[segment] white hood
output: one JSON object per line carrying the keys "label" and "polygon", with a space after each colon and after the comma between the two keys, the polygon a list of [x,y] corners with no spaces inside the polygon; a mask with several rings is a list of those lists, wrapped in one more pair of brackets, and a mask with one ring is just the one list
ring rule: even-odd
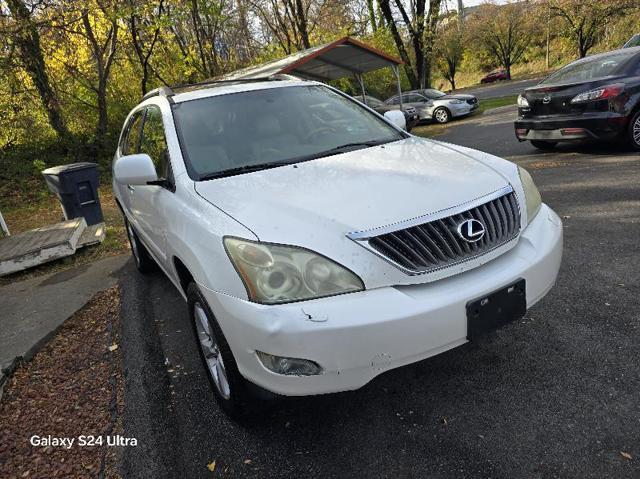
{"label": "white hood", "polygon": [[[195,183],[196,192],[247,227],[260,241],[301,246],[325,255],[352,270],[364,280],[367,288],[398,284],[413,284],[435,279],[434,275],[409,276],[347,237],[346,233],[370,230],[435,212],[476,199],[506,186],[510,182],[502,174],[471,156],[484,154],[471,151],[460,152],[445,144],[412,137],[401,141],[292,165],[208,181]],[[476,264],[472,261],[464,266],[471,268]]]}
{"label": "white hood", "polygon": [[482,163],[440,144],[416,138],[410,138],[398,142],[350,152],[288,166],[196,183],[196,189],[199,194],[253,231],[262,241],[291,242],[292,230],[297,231],[296,237],[305,230],[310,235],[317,234],[319,230],[331,230],[333,234],[343,236],[347,233],[372,229],[431,213],[463,203],[499,189],[508,183],[504,177]]}

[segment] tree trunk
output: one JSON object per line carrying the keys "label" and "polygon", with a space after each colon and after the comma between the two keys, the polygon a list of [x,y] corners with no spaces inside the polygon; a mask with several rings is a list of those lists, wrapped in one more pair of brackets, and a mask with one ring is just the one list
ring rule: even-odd
{"label": "tree trunk", "polygon": [[424,88],[429,88],[431,85],[431,72],[433,61],[433,49],[436,38],[436,32],[440,9],[441,4],[441,0],[429,0],[429,11],[427,15],[424,36],[423,48],[424,62]]}
{"label": "tree trunk", "polygon": [[304,49],[311,48],[309,37],[307,21],[303,4],[302,5],[302,0],[295,0],[296,10],[296,21]]}
{"label": "tree trunk", "polygon": [[84,9],[81,17],[85,32],[90,44],[93,58],[95,63],[98,83],[95,89],[97,96],[98,118],[95,133],[95,146],[101,148],[105,145],[105,140],[108,127],[107,90],[107,84],[112,64],[116,53],[118,30],[118,21],[115,17],[110,20],[110,26],[107,36],[107,40],[105,44],[101,45],[97,38],[89,18],[89,11]]}
{"label": "tree trunk", "polygon": [[412,64],[405,47],[392,15],[389,0],[380,0],[380,7],[386,23],[389,27],[400,56],[404,63],[404,67],[407,77],[412,88],[415,89],[419,88],[419,81],[415,74]]}
{"label": "tree trunk", "polygon": [[41,47],[39,33],[28,9],[22,0],[7,0],[8,7],[16,23],[17,28],[13,41],[18,48],[23,65],[33,82],[37,90],[43,106],[46,111],[50,125],[55,131],[60,139],[68,139],[70,135],[63,118],[58,98],[50,83]]}
{"label": "tree trunk", "polygon": [[377,23],[374,5],[374,0],[367,0],[367,4],[370,21],[373,33],[377,31]]}

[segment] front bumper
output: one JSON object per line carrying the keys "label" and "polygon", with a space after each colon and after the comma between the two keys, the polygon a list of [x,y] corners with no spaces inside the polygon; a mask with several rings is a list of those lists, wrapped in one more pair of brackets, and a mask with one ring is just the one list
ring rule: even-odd
{"label": "front bumper", "polygon": [[453,118],[457,117],[464,116],[469,114],[478,108],[477,104],[473,105],[466,102],[459,104],[452,104],[448,107],[451,112]]}
{"label": "front bumper", "polygon": [[[624,133],[627,127],[629,118],[620,114],[609,112],[593,112],[575,116],[540,117],[536,118],[519,117],[514,123],[515,132],[519,141],[536,140],[559,141],[568,141],[588,139],[603,140],[610,140]],[[526,130],[525,134],[519,133],[519,130]]]}
{"label": "front bumper", "polygon": [[[467,334],[466,303],[522,278],[526,280],[527,307],[532,306],[548,292],[555,282],[562,256],[562,224],[558,216],[544,204],[535,219],[521,234],[517,245],[508,252],[478,268],[432,283],[398,287],[387,287],[327,298],[275,306],[260,305],[200,287],[216,316],[234,354],[241,374],[252,383],[277,394],[297,396],[336,392],[360,388],[382,372],[424,359],[465,343]],[[281,356],[310,359],[322,366],[324,373],[314,376],[284,376],[269,371],[258,360],[255,350]]]}

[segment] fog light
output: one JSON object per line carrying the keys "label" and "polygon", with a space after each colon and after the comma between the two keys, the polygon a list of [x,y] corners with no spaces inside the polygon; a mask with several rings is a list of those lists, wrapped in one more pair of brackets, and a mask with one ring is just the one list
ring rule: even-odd
{"label": "fog light", "polygon": [[318,364],[313,361],[304,359],[292,358],[276,356],[258,351],[256,353],[261,362],[266,368],[275,373],[285,375],[308,376],[321,374],[322,369]]}

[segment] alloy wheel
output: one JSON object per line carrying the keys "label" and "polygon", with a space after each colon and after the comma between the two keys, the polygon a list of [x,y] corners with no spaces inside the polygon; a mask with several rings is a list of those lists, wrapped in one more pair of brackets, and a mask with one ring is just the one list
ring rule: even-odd
{"label": "alloy wheel", "polygon": [[632,128],[633,141],[638,145],[640,146],[640,116],[638,116],[635,121]]}
{"label": "alloy wheel", "polygon": [[446,123],[448,120],[448,115],[446,111],[442,109],[440,109],[436,111],[435,116],[436,120],[440,123]]}
{"label": "alloy wheel", "polygon": [[223,359],[221,354],[219,348],[203,306],[198,301],[194,305],[194,319],[199,343],[209,372],[219,394],[225,399],[229,399],[231,394],[230,387]]}

